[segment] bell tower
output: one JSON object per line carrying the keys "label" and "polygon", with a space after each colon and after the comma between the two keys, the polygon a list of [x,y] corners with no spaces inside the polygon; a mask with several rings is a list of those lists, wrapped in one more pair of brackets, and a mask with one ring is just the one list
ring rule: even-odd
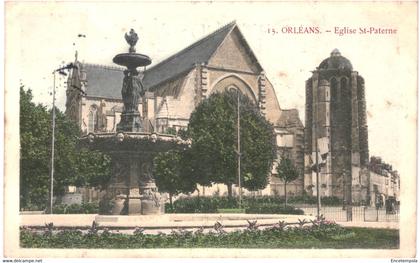
{"label": "bell tower", "polygon": [[366,117],[366,104],[364,92],[364,79],[354,70],[350,61],[341,55],[338,49],[334,49],[331,53],[313,72],[311,77],[306,81],[306,102],[305,157],[305,189],[316,196],[316,169],[314,165],[317,151],[319,160],[320,196],[335,196],[343,199],[345,203],[357,203],[369,201],[369,179],[368,164],[369,160],[368,139]]}

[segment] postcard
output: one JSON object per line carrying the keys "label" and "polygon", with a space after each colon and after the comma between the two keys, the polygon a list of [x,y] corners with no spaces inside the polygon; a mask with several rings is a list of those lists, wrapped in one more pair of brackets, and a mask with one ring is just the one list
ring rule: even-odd
{"label": "postcard", "polygon": [[416,257],[417,77],[418,53],[417,1],[308,1],[161,1],[86,2],[74,1],[37,2],[11,1],[5,3],[5,97],[4,259],[93,258],[383,258],[394,260]]}

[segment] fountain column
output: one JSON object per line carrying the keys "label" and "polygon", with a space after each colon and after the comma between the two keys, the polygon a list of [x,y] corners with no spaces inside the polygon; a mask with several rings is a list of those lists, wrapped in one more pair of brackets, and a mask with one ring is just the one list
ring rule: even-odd
{"label": "fountain column", "polygon": [[[137,35],[132,28],[129,34],[125,34],[125,38],[130,46],[129,53],[124,53],[116,55],[113,59],[113,62],[119,65],[127,67],[127,70],[124,71],[124,78],[121,93],[124,105],[123,111],[121,115],[121,120],[117,127],[117,131],[136,132],[144,131],[142,118],[138,110],[139,99],[145,94],[145,89],[137,71],[137,67],[151,65],[151,59],[146,55],[136,53],[135,46],[138,40]],[[143,118],[147,118],[147,116],[143,116]]]}

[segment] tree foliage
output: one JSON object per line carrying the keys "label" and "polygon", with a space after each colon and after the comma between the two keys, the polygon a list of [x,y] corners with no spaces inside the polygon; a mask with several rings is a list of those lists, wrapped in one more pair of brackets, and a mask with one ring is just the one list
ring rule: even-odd
{"label": "tree foliage", "polygon": [[[48,201],[50,188],[51,154],[51,140],[52,136],[51,117],[51,110],[40,104],[36,104],[32,102],[33,97],[31,90],[25,91],[22,86],[20,89],[20,204],[21,208],[31,208],[44,209]],[[100,153],[85,149],[77,150],[77,139],[80,134],[77,124],[68,119],[60,110],[56,108],[54,168],[54,195],[63,195],[66,186],[70,185],[81,186],[101,186],[109,179],[110,173],[110,158]]]}
{"label": "tree foliage", "polygon": [[[238,94],[235,90],[222,93],[215,93],[198,105],[191,115],[187,133],[192,139],[192,146],[189,152],[191,156],[191,170],[193,175],[201,181],[204,186],[213,183],[221,183],[228,186],[229,195],[232,196],[232,185],[238,183],[237,168],[238,164],[237,151],[237,108]],[[255,104],[247,97],[240,94],[240,128],[241,150],[241,164],[242,186],[249,190],[263,189],[268,184],[268,177],[275,154],[275,149],[273,127],[261,114]]]}
{"label": "tree foliage", "polygon": [[290,159],[286,157],[282,157],[278,166],[277,167],[277,175],[284,183],[285,201],[285,205],[287,205],[287,193],[286,189],[287,183],[289,183],[295,180],[299,177],[299,171],[297,168]]}
{"label": "tree foliage", "polygon": [[171,151],[159,153],[154,159],[154,176],[157,186],[161,192],[167,192],[169,195],[171,208],[172,206],[172,197],[181,193],[187,193],[192,192],[196,189],[196,185],[194,181],[187,177],[188,173],[185,172],[185,160],[182,152],[179,152],[175,150],[169,150]]}
{"label": "tree foliage", "polygon": [[47,109],[43,106],[32,103],[32,92],[29,90],[25,92],[21,86],[20,93],[20,203],[21,207],[26,207],[38,205],[45,205],[48,197],[49,173],[50,169],[49,161],[51,142],[47,139],[51,138],[51,125]]}

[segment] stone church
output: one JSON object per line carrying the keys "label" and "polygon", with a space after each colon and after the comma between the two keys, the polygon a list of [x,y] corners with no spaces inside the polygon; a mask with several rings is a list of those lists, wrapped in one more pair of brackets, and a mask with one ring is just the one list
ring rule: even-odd
{"label": "stone church", "polygon": [[[301,170],[301,176],[295,181],[288,185],[287,192],[291,194],[301,194],[304,189],[304,128],[296,109],[281,109],[273,86],[266,75],[263,68],[236,23],[232,22],[228,24],[173,55],[143,71],[142,76],[143,83],[147,91],[145,96],[139,103],[139,111],[147,114],[150,120],[146,129],[160,133],[165,133],[170,128],[177,131],[187,127],[190,115],[199,103],[213,93],[235,88],[250,98],[275,128],[278,151],[278,155],[287,154]],[[123,68],[84,63],[80,62],[76,57],[77,68],[72,71],[67,82],[66,114],[79,125],[84,134],[92,132],[114,132],[118,123],[122,109],[121,85],[123,76]],[[258,194],[284,194],[283,182],[274,176],[276,172],[273,167],[269,186]],[[225,193],[223,186],[217,185],[209,189],[203,189],[204,194]]]}

